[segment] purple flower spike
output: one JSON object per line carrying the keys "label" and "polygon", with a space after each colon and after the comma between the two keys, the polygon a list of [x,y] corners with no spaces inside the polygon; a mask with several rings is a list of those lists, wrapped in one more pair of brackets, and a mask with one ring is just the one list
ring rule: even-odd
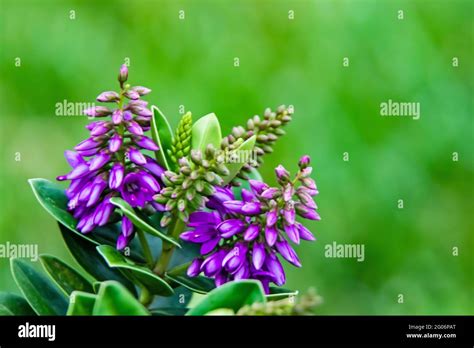
{"label": "purple flower spike", "polygon": [[159,149],[158,145],[157,145],[149,138],[145,136],[140,136],[142,137],[135,137],[134,140],[136,144],[142,148],[152,151],[158,151]]}
{"label": "purple flower spike", "polygon": [[109,142],[109,151],[113,153],[118,151],[122,145],[122,137],[118,134],[117,133],[112,136]]}
{"label": "purple flower spike", "polygon": [[136,148],[130,147],[128,153],[130,160],[135,163],[139,165],[144,165],[148,162],[147,161],[143,154],[138,150]]}
{"label": "purple flower spike", "polygon": [[201,266],[203,261],[202,259],[197,258],[193,260],[187,271],[187,275],[190,277],[195,277],[199,275]]}

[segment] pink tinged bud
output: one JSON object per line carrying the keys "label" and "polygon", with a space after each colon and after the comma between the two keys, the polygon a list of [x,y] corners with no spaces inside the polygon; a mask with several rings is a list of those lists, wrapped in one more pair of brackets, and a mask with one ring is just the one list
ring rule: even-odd
{"label": "pink tinged bud", "polygon": [[133,116],[131,112],[129,111],[125,111],[123,114],[123,118],[125,121],[129,121],[133,119]]}
{"label": "pink tinged bud", "polygon": [[301,203],[297,203],[296,205],[295,203],[296,212],[302,217],[312,220],[321,220],[321,219],[318,213],[313,209],[308,208],[302,204]]}
{"label": "pink tinged bud", "polygon": [[281,165],[280,165],[275,168],[275,172],[278,178],[278,179],[283,180],[281,179],[289,180],[289,172]]}
{"label": "pink tinged bud", "polygon": [[280,194],[280,190],[276,188],[272,188],[272,187],[265,190],[261,193],[261,197],[265,199],[273,199],[279,196]]}
{"label": "pink tinged bud", "polygon": [[141,136],[142,134],[143,136],[143,130],[140,125],[136,122],[132,120],[128,122],[127,128],[130,133]]}
{"label": "pink tinged bud", "polygon": [[110,160],[111,156],[110,154],[103,152],[98,155],[90,161],[89,169],[90,171],[94,171],[99,169],[102,167]]}
{"label": "pink tinged bud", "polygon": [[77,150],[77,151],[81,156],[86,157],[95,155],[100,149],[99,147],[95,147],[97,148],[93,148],[85,150]]}
{"label": "pink tinged bud", "polygon": [[107,186],[107,183],[100,177],[99,176],[92,188],[90,195],[90,197],[86,205],[87,207],[91,207],[92,206],[98,202],[102,193]]}
{"label": "pink tinged bud", "polygon": [[138,106],[133,105],[133,106],[130,107],[130,111],[135,114],[139,116],[148,117],[148,118],[152,116],[152,112],[148,109],[146,107]]}
{"label": "pink tinged bud", "polygon": [[131,239],[131,237],[127,237],[122,234],[121,233],[117,239],[116,249],[120,251],[126,248]]}
{"label": "pink tinged bud", "polygon": [[110,138],[109,143],[109,151],[113,153],[117,152],[120,148],[122,144],[122,137],[118,134],[116,133]]}
{"label": "pink tinged bud", "polygon": [[143,165],[147,163],[146,159],[142,153],[138,150],[136,148],[130,147],[128,151],[128,153],[130,160],[136,164],[141,165]]}
{"label": "pink tinged bud", "polygon": [[87,164],[83,163],[79,164],[70,172],[70,173],[66,175],[66,177],[68,180],[77,179],[82,177],[88,174],[89,168]]}
{"label": "pink tinged bud", "polygon": [[248,202],[243,205],[241,209],[241,213],[244,215],[249,215],[249,216],[253,215],[257,215],[261,213],[261,204],[258,202]]}
{"label": "pink tinged bud", "polygon": [[296,224],[299,234],[300,238],[304,240],[311,241],[317,240],[316,239],[314,236],[306,227],[299,223]]}
{"label": "pink tinged bud", "polygon": [[312,167],[307,167],[302,169],[301,170],[301,177],[305,178],[310,176],[312,172]]}
{"label": "pink tinged bud", "polygon": [[278,219],[278,213],[277,209],[272,209],[274,210],[269,211],[266,216],[266,225],[268,226],[274,226]]}
{"label": "pink tinged bud", "polygon": [[159,178],[161,178],[161,175],[165,172],[164,168],[159,165],[155,160],[148,156],[145,156],[147,163],[142,166],[154,175]]}
{"label": "pink tinged bud", "polygon": [[267,242],[269,246],[273,246],[275,243],[277,239],[278,235],[278,231],[276,227],[274,226],[266,226],[265,231],[265,237]]}
{"label": "pink tinged bud", "polygon": [[301,179],[302,184],[306,187],[312,190],[317,190],[316,184],[315,183],[313,179],[309,178],[305,178]]}
{"label": "pink tinged bud", "polygon": [[124,168],[122,164],[120,163],[116,163],[112,168],[109,178],[109,187],[112,189],[118,189],[121,185],[123,181],[124,175]]}
{"label": "pink tinged bud", "polygon": [[120,124],[122,122],[123,118],[123,111],[119,109],[115,109],[112,115],[112,120],[115,125]]}
{"label": "pink tinged bud", "polygon": [[126,65],[124,64],[123,64],[120,69],[120,70],[119,74],[118,79],[121,84],[127,81],[128,77],[128,69]]}
{"label": "pink tinged bud", "polygon": [[299,259],[296,253],[287,241],[283,240],[275,243],[276,248],[281,255],[289,262],[297,267],[301,267],[301,264]]}
{"label": "pink tinged bud", "polygon": [[143,171],[141,171],[140,174],[141,175],[141,179],[151,190],[155,192],[159,192],[161,188],[159,184],[154,177],[147,173]]}
{"label": "pink tinged bud", "polygon": [[259,234],[260,230],[260,228],[258,224],[251,224],[244,233],[243,236],[245,241],[251,241],[257,238]]}
{"label": "pink tinged bud", "polygon": [[140,136],[142,137],[135,137],[134,140],[136,144],[142,148],[152,151],[158,151],[159,149],[158,145],[157,145],[149,138],[145,136]]}
{"label": "pink tinged bud", "polygon": [[95,117],[102,117],[107,116],[112,114],[112,110],[109,109],[109,108],[102,106],[97,106],[89,108],[88,108],[84,110],[83,111],[84,114],[88,116]]}
{"label": "pink tinged bud", "polygon": [[300,192],[299,191],[298,196],[301,202],[302,203],[307,207],[311,209],[317,209],[317,205],[309,194],[304,192]]}
{"label": "pink tinged bud", "polygon": [[283,189],[283,198],[285,202],[287,202],[291,200],[294,193],[295,192],[293,187],[290,182],[288,185],[287,183]]}
{"label": "pink tinged bud", "polygon": [[73,168],[77,166],[81,163],[84,163],[84,161],[80,155],[76,152],[68,150],[67,149],[64,153],[65,157],[67,161]]}
{"label": "pink tinged bud", "polygon": [[139,93],[133,90],[129,90],[124,93],[124,94],[127,98],[132,99],[134,100],[139,99],[140,96]]}
{"label": "pink tinged bud", "polygon": [[269,187],[268,186],[268,185],[260,181],[250,179],[249,182],[251,188],[255,193],[260,194]]}
{"label": "pink tinged bud", "polygon": [[285,209],[283,209],[283,217],[287,223],[291,225],[295,223],[295,211],[293,208],[285,207]]}
{"label": "pink tinged bud", "polygon": [[124,235],[126,237],[130,237],[133,233],[134,227],[131,221],[125,216],[123,216],[122,219],[122,227],[121,225],[122,235]]}
{"label": "pink tinged bud", "polygon": [[86,184],[82,189],[78,197],[79,202],[84,202],[88,200],[90,196],[91,190],[93,186],[93,182]]}
{"label": "pink tinged bud", "polygon": [[195,277],[199,275],[201,266],[203,261],[204,260],[200,259],[197,258],[193,260],[189,267],[187,271],[187,275],[190,277]]}
{"label": "pink tinged bud", "polygon": [[295,243],[298,244],[300,243],[300,238],[299,233],[295,225],[290,225],[284,224],[284,229],[290,240]]}
{"label": "pink tinged bud", "polygon": [[89,138],[84,140],[77,145],[76,145],[74,149],[80,151],[84,150],[88,150],[99,146],[100,144],[101,143],[97,142],[92,138]]}
{"label": "pink tinged bud", "polygon": [[238,200],[231,200],[223,202],[223,206],[227,209],[232,212],[239,213],[241,212],[241,209],[244,204],[242,201]]}
{"label": "pink tinged bud", "polygon": [[97,101],[102,102],[114,102],[119,100],[120,99],[119,94],[113,91],[102,92],[97,98]]}
{"label": "pink tinged bud", "polygon": [[108,132],[109,130],[109,128],[106,122],[102,122],[104,123],[97,124],[90,132],[91,136],[99,136],[104,134]]}
{"label": "pink tinged bud", "polygon": [[132,100],[127,104],[125,108],[138,107],[145,107],[149,104],[147,103],[149,102],[139,99],[135,100]]}
{"label": "pink tinged bud", "polygon": [[151,89],[147,88],[148,87],[138,86],[134,86],[136,87],[132,87],[132,90],[136,92],[141,96],[148,94],[151,92]]}
{"label": "pink tinged bud", "polygon": [[223,238],[229,238],[236,234],[241,232],[243,231],[245,227],[245,223],[241,220],[237,219],[229,219],[224,221],[217,225],[217,229],[220,233]]}
{"label": "pink tinged bud", "polygon": [[298,164],[300,168],[306,168],[310,163],[310,157],[307,155],[305,155],[301,157]]}
{"label": "pink tinged bud", "polygon": [[255,243],[253,246],[252,258],[252,262],[256,270],[260,270],[264,263],[266,256],[265,248],[263,244],[261,243]]}
{"label": "pink tinged bud", "polygon": [[90,131],[99,124],[105,123],[105,121],[95,121],[93,122],[92,122],[86,125],[85,128],[89,130]]}

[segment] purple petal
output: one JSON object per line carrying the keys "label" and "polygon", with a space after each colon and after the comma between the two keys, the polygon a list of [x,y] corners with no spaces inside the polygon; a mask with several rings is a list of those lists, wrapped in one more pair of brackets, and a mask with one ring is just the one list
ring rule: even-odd
{"label": "purple petal", "polygon": [[266,225],[269,226],[274,226],[278,219],[278,212],[276,208],[267,213],[266,218]]}
{"label": "purple petal", "polygon": [[239,213],[241,212],[241,208],[242,208],[244,204],[242,201],[236,200],[231,200],[223,202],[223,206],[227,209],[232,212]]}
{"label": "purple petal", "polygon": [[112,117],[112,122],[116,125],[120,124],[122,122],[123,118],[123,111],[119,109],[117,109],[113,112]]}
{"label": "purple petal", "polygon": [[84,161],[81,156],[77,153],[73,151],[69,150],[66,150],[64,153],[66,159],[70,166],[74,168],[75,167],[82,163],[84,163]]}
{"label": "purple petal", "polygon": [[313,241],[317,239],[314,236],[306,227],[299,223],[296,223],[297,228],[299,233],[300,238],[304,240]]}
{"label": "purple petal", "polygon": [[260,194],[266,189],[268,188],[268,185],[260,181],[250,179],[249,182],[251,188],[255,193]]}
{"label": "purple petal", "polygon": [[128,122],[127,128],[130,133],[141,136],[143,135],[143,130],[140,125],[136,122],[132,120]]}
{"label": "purple petal", "polygon": [[241,209],[241,213],[245,215],[256,215],[261,213],[261,204],[258,202],[248,202],[243,205]]}
{"label": "purple petal", "polygon": [[243,236],[245,241],[251,241],[255,239],[259,234],[260,230],[260,226],[257,224],[251,224],[244,233]]}
{"label": "purple petal", "polygon": [[288,208],[290,209],[285,208],[284,210],[283,208],[283,217],[287,223],[291,225],[295,223],[295,210],[292,208]]}
{"label": "purple petal", "polygon": [[139,137],[134,138],[135,143],[139,146],[145,149],[152,151],[158,151],[159,149],[159,147],[149,138],[145,136],[141,136],[141,137],[137,138]]}
{"label": "purple petal", "polygon": [[130,160],[135,163],[139,165],[143,165],[147,163],[146,159],[142,153],[138,150],[132,147],[130,147],[128,152]]}
{"label": "purple petal", "polygon": [[275,226],[266,226],[265,231],[265,237],[267,242],[269,246],[273,246],[274,245],[276,241],[278,236],[278,232]]}
{"label": "purple petal", "polygon": [[74,149],[77,150],[88,150],[99,146],[100,144],[100,143],[95,141],[91,138],[89,138],[84,140],[77,145],[76,145]]}
{"label": "purple petal", "polygon": [[125,216],[123,216],[122,219],[122,227],[121,225],[122,234],[126,237],[128,237],[132,235],[134,230],[134,227],[131,221]]}
{"label": "purple petal", "polygon": [[110,138],[109,143],[109,151],[113,153],[118,151],[120,148],[122,144],[122,137],[118,134],[116,133]]}
{"label": "purple petal", "polygon": [[122,164],[118,162],[116,163],[115,163],[111,170],[109,178],[109,187],[112,189],[116,189],[120,187],[123,181],[124,175],[124,168]]}
{"label": "purple petal", "polygon": [[118,101],[120,97],[119,97],[118,93],[117,93],[113,91],[102,92],[97,98],[97,101],[102,102],[109,102]]}
{"label": "purple petal", "polygon": [[287,261],[291,263],[297,267],[301,267],[301,264],[295,252],[288,242],[284,240],[280,241],[277,241],[275,245],[278,251]]}
{"label": "purple petal", "polygon": [[265,248],[263,244],[261,243],[255,243],[253,246],[252,260],[253,266],[254,264],[255,269],[260,270],[262,266],[264,263],[266,256]]}
{"label": "purple petal", "polygon": [[200,253],[203,255],[207,254],[213,250],[218,244],[221,239],[222,238],[219,237],[211,239],[208,241],[203,243],[200,250]]}
{"label": "purple petal", "polygon": [[284,270],[280,262],[275,254],[268,254],[265,261],[265,264],[269,272],[271,272],[275,278],[275,283],[279,286],[283,286],[286,281]]}
{"label": "purple petal", "polygon": [[245,223],[241,220],[237,219],[229,219],[222,222],[218,225],[217,224],[217,228],[223,238],[229,238],[234,235],[238,233],[242,232],[245,227]]}
{"label": "purple petal", "polygon": [[301,243],[300,242],[300,238],[299,233],[295,225],[290,225],[284,224],[284,229],[290,240],[297,244]]}
{"label": "purple petal", "polygon": [[103,152],[98,155],[90,161],[89,169],[90,171],[94,171],[99,169],[102,167],[110,160],[111,156],[110,154]]}
{"label": "purple petal", "polygon": [[200,268],[202,264],[203,260],[198,258],[197,258],[193,260],[187,270],[187,275],[190,277],[194,277],[198,276],[200,272]]}

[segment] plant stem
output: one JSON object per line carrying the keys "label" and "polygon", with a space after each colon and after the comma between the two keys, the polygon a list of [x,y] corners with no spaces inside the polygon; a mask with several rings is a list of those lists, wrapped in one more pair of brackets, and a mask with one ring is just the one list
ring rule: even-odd
{"label": "plant stem", "polygon": [[153,301],[153,297],[146,287],[142,286],[141,289],[139,301],[146,307]]}
{"label": "plant stem", "polygon": [[[154,271],[157,274],[161,276],[164,274],[167,269],[173,253],[175,247],[173,244],[163,241],[162,252],[155,266]],[[185,227],[185,223],[180,219],[177,216],[172,223],[171,237],[175,238],[177,239]]]}
{"label": "plant stem", "polygon": [[145,235],[143,231],[139,229],[137,229],[137,233],[143,250],[145,258],[149,267],[151,268],[153,265],[153,257],[147,240]]}

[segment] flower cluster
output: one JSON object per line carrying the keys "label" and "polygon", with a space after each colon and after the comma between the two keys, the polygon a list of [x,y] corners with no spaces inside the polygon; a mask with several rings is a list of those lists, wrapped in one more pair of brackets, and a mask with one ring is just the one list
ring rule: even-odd
{"label": "flower cluster", "polygon": [[231,187],[215,187],[215,194],[207,200],[206,207],[211,210],[191,213],[188,226],[193,230],[182,233],[180,238],[189,242],[201,244],[201,256],[193,260],[187,271],[188,276],[196,276],[203,272],[206,276],[215,278],[216,287],[231,280],[248,279],[256,279],[261,281],[265,291],[269,292],[269,283],[272,282],[280,286],[287,280],[278,254],[293,265],[301,267],[300,259],[288,241],[299,244],[301,240],[316,240],[311,232],[296,220],[296,215],[311,220],[320,220],[313,197],[319,193],[314,181],[310,177],[312,170],[309,156],[303,156],[299,162],[299,171],[292,180],[288,171],[280,165],[275,170],[279,187],[272,187],[260,181],[249,180],[251,190],[241,189],[241,199],[236,199]]}
{"label": "flower cluster", "polygon": [[[118,77],[121,89],[119,93],[112,91],[103,92],[97,97],[97,101],[117,104],[115,109],[103,106],[97,106],[84,110],[85,114],[92,117],[105,119],[92,122],[86,126],[91,136],[77,145],[74,151],[66,151],[65,156],[72,168],[68,174],[56,177],[59,181],[67,180],[71,181],[66,193],[69,200],[68,208],[78,221],[77,229],[84,233],[90,232],[97,226],[103,226],[108,222],[114,210],[114,205],[109,201],[113,197],[121,197],[133,207],[144,207],[151,204],[157,209],[163,208],[153,201],[153,195],[160,191],[162,184],[159,179],[164,170],[154,159],[142,153],[142,149],[157,151],[158,147],[151,139],[144,135],[145,131],[149,130],[152,113],[147,107],[147,102],[139,98],[152,90],[142,86],[132,87],[125,83],[128,78],[128,68],[123,64]],[[127,217],[122,216],[122,232],[117,240],[117,249],[123,249],[134,236],[134,226]]]}

